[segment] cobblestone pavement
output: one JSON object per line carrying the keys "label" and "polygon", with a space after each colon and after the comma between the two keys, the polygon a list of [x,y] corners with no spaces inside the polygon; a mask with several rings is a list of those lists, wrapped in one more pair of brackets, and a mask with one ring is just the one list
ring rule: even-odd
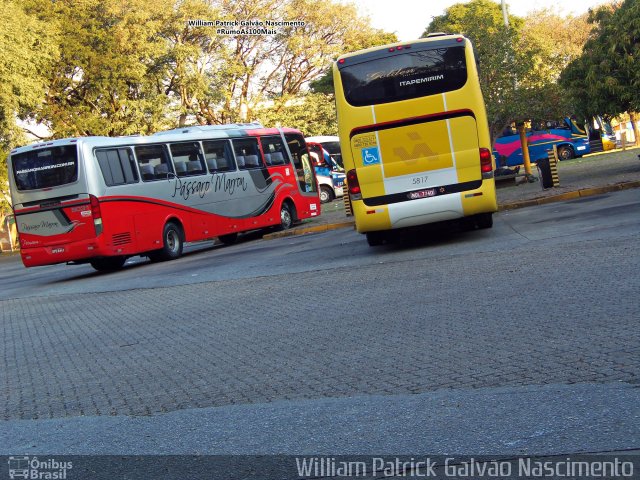
{"label": "cobblestone pavement", "polygon": [[[3,419],[47,418],[86,415],[145,415],[185,408],[365,394],[418,393],[437,389],[589,382],[640,382],[640,333],[638,311],[640,241],[636,234],[581,242],[574,237],[558,238],[551,257],[548,242],[513,250],[506,254],[493,251],[389,262],[331,271],[320,271],[161,288],[0,301],[0,393],[0,411]],[[286,246],[285,240],[272,240],[268,248]]]}

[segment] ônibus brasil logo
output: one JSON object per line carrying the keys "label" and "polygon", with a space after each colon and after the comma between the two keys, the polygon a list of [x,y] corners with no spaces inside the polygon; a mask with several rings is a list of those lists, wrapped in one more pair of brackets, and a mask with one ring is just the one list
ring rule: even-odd
{"label": "\u00f4nibus brasil logo", "polygon": [[64,480],[68,478],[67,474],[72,468],[72,461],[60,461],[53,458],[48,458],[45,460],[41,460],[37,457],[21,456],[11,456],[8,458],[9,472],[9,479],[56,480]]}

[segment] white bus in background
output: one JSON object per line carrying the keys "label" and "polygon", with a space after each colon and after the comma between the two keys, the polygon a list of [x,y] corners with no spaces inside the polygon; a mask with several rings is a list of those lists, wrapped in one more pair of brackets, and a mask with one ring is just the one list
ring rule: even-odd
{"label": "white bus in background", "polygon": [[321,145],[328,152],[331,157],[336,163],[340,171],[344,171],[344,165],[342,160],[342,156],[340,146],[340,141],[338,136],[313,136],[311,137],[307,137],[304,139],[308,142],[317,143]]}
{"label": "white bus in background", "polygon": [[342,163],[342,158],[339,143],[339,138],[336,136],[317,136],[305,138],[315,167],[315,171],[319,189],[319,197],[322,204],[327,203],[332,201],[337,198],[342,198],[346,175]]}

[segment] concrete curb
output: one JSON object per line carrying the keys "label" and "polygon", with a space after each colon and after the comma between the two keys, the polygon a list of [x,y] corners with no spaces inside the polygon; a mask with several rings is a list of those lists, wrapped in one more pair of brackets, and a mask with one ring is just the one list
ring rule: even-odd
{"label": "concrete curb", "polygon": [[302,227],[284,231],[267,234],[263,236],[263,239],[271,239],[278,238],[322,232],[330,230],[354,226],[354,220],[347,220],[347,221],[328,224],[317,225],[306,227]]}
{"label": "concrete curb", "polygon": [[[596,187],[586,188],[545,197],[506,203],[499,205],[498,211],[502,211],[552,203],[580,198],[634,188],[640,188],[640,181],[627,181],[601,187]],[[267,234],[262,237],[266,240],[321,232],[342,228],[354,227],[354,220],[346,220],[341,222],[303,227],[285,231]]]}
{"label": "concrete curb", "polygon": [[606,186],[586,188],[550,196],[527,200],[506,203],[499,206],[499,211],[501,211],[551,203],[585,197],[634,188],[640,188],[640,181],[631,181],[629,182],[622,182]]}

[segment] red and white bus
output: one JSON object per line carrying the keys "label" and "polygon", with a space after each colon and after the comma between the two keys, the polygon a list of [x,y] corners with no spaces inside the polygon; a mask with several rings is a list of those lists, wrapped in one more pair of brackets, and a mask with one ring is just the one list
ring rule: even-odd
{"label": "red and white bus", "polygon": [[97,270],[106,271],[120,269],[128,257],[142,255],[154,260],[169,260],[181,256],[184,242],[200,241],[217,237],[225,244],[233,243],[240,232],[275,226],[289,228],[294,222],[320,214],[317,184],[304,137],[298,130],[287,128],[265,128],[256,123],[213,126],[193,126],[162,132],[149,136],[117,137],[94,137],[63,139],[14,149],[8,157],[9,180],[23,263],[28,267],[66,262],[89,263]]}

